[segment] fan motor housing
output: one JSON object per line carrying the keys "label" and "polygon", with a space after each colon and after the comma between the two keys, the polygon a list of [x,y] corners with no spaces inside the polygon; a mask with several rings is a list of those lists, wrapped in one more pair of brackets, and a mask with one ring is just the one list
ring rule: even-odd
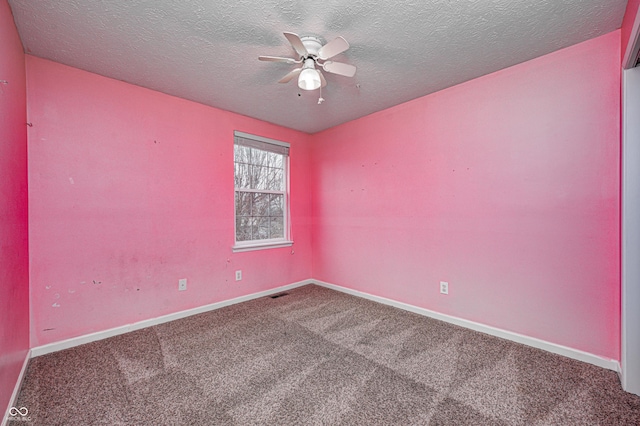
{"label": "fan motor housing", "polygon": [[317,37],[313,36],[304,36],[299,38],[305,47],[310,56],[317,57],[318,53],[323,44],[323,40]]}

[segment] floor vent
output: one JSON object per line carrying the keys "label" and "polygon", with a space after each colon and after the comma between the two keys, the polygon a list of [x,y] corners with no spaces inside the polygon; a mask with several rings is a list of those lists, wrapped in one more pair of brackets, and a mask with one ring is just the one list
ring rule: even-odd
{"label": "floor vent", "polygon": [[285,292],[283,293],[281,293],[270,296],[270,298],[274,299],[282,297],[287,295],[290,293]]}

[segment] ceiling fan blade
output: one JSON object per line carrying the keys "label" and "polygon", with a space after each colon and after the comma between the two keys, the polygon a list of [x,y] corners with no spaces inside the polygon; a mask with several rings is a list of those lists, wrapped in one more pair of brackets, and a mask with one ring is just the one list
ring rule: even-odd
{"label": "ceiling fan blade", "polygon": [[308,52],[301,40],[299,36],[296,34],[288,32],[284,32],[285,37],[286,37],[292,46],[298,54],[302,57],[308,56]]}
{"label": "ceiling fan blade", "polygon": [[293,70],[286,75],[280,80],[277,82],[282,83],[286,83],[288,82],[299,75],[302,70],[302,68],[298,68]]}
{"label": "ceiling fan blade", "polygon": [[337,38],[329,42],[320,48],[318,52],[318,58],[325,60],[335,56],[345,51],[349,48],[348,42],[342,37],[337,37]]}
{"label": "ceiling fan blade", "polygon": [[325,87],[327,84],[326,80],[321,71],[319,70],[316,71],[318,72],[321,82],[321,87]]}
{"label": "ceiling fan blade", "polygon": [[296,61],[295,59],[291,58],[280,57],[268,56],[259,56],[258,60],[262,61],[279,62],[283,62],[289,64],[293,64],[300,63],[300,61]]}
{"label": "ceiling fan blade", "polygon": [[353,77],[356,72],[356,67],[352,65],[344,63],[339,62],[327,61],[322,66],[325,71],[336,74],[348,77]]}

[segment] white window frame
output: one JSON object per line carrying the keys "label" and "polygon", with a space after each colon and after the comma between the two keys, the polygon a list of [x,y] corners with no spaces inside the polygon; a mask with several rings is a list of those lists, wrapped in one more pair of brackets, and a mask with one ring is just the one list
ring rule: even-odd
{"label": "white window frame", "polygon": [[[261,190],[256,189],[238,188],[235,187],[235,166],[234,170],[234,244],[232,248],[233,252],[239,252],[291,246],[293,243],[291,236],[290,221],[290,194],[290,176],[289,172],[290,164],[290,154],[284,155],[283,170],[285,185],[284,191]],[[243,241],[237,241],[236,214],[237,216],[235,198],[237,191],[248,193],[254,192],[257,193],[280,194],[284,195],[283,218],[283,225],[284,237],[278,238]],[[238,131],[234,131],[234,153],[237,138],[254,141],[258,144],[262,143],[285,147],[289,150],[291,144],[284,142],[242,132]],[[235,163],[235,153],[234,155],[234,165]],[[258,146],[254,148],[260,149]]]}

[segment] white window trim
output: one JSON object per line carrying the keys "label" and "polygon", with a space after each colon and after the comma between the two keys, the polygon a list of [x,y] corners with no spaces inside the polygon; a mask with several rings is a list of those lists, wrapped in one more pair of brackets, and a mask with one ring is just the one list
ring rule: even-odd
{"label": "white window trim", "polygon": [[293,241],[287,240],[278,239],[276,240],[263,240],[259,243],[255,242],[249,242],[245,244],[241,243],[238,243],[232,247],[232,252],[243,252],[259,250],[275,248],[289,247],[293,245]]}
{"label": "white window trim", "polygon": [[[235,202],[234,205],[234,244],[232,247],[232,252],[243,252],[267,249],[276,248],[289,247],[293,245],[293,239],[291,235],[290,208],[290,175],[289,171],[290,165],[290,155],[286,155],[284,163],[284,172],[286,185],[284,195],[285,213],[283,219],[283,224],[286,235],[282,238],[260,240],[244,241],[236,242],[236,219]],[[239,137],[256,140],[258,141],[290,148],[290,144],[283,142],[234,130],[234,147],[235,145],[235,137]],[[274,193],[280,194],[284,192],[277,191],[246,189],[240,189],[240,191],[247,192]],[[234,197],[237,189],[234,184]]]}
{"label": "white window trim", "polygon": [[234,131],[234,138],[239,137],[247,139],[250,139],[266,143],[285,147],[290,148],[290,144],[288,143],[260,136],[254,135],[247,133],[238,131]]}

